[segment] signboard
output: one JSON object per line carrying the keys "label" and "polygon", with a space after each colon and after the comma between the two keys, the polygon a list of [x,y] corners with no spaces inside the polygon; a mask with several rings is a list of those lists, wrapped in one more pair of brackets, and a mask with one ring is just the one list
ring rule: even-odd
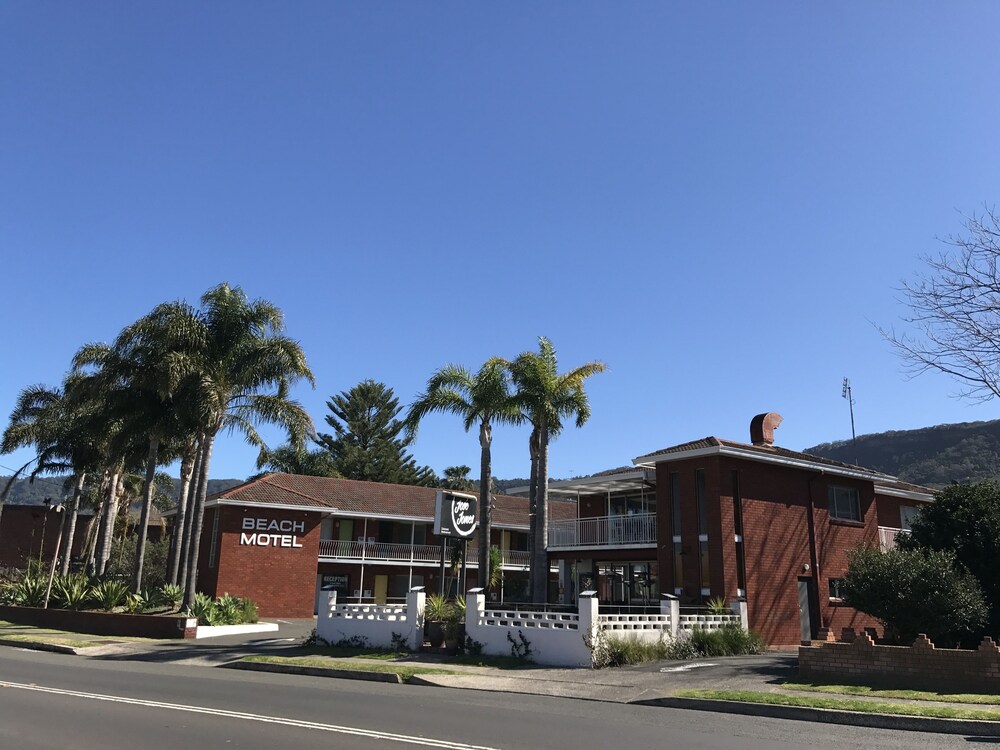
{"label": "signboard", "polygon": [[244,517],[242,521],[242,530],[240,538],[240,545],[246,545],[266,547],[302,548],[298,534],[304,533],[305,525],[303,521],[279,520],[262,518]]}
{"label": "signboard", "polygon": [[448,491],[438,490],[436,495],[435,512],[434,534],[438,536],[455,536],[461,538],[470,538],[477,527],[477,497],[471,494]]}
{"label": "signboard", "polygon": [[349,596],[350,586],[350,575],[346,574],[326,574],[322,575],[321,586],[321,591],[337,591],[338,599]]}

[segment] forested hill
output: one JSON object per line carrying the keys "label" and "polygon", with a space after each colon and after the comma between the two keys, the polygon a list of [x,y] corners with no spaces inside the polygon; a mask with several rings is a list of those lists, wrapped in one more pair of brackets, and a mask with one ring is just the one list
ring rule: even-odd
{"label": "forested hill", "polygon": [[859,436],[857,440],[857,462],[851,440],[823,444],[808,448],[803,452],[849,463],[855,463],[887,473],[913,483],[934,487],[942,487],[952,482],[979,481],[985,479],[1000,479],[1000,420],[942,425],[914,430],[888,432]]}
{"label": "forested hill", "polygon": [[[26,480],[18,480],[12,488],[7,500],[10,504],[43,504],[46,497],[59,500],[70,495],[72,491],[66,484],[67,477],[39,477],[33,483]],[[242,483],[245,480],[229,479],[209,479],[208,494],[220,492]],[[174,479],[174,496],[175,502],[179,495],[180,485],[179,479]],[[10,476],[0,476],[0,490],[5,486]]]}

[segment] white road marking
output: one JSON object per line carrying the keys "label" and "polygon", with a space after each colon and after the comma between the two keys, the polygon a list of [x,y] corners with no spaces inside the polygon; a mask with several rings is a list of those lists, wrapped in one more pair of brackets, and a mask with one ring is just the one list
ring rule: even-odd
{"label": "white road marking", "polygon": [[250,641],[248,645],[261,645],[277,643],[288,642],[293,642],[297,640],[296,638],[276,638],[274,639],[268,639],[262,640]]}
{"label": "white road marking", "polygon": [[294,719],[180,704],[167,703],[124,697],[82,692],[30,684],[24,684],[0,681],[0,688],[18,689],[116,703],[210,715],[316,730],[363,737],[373,739],[406,743],[449,750],[497,750],[499,749],[424,737],[405,735]]}
{"label": "white road marking", "polygon": [[718,666],[714,663],[695,663],[667,668],[661,668],[660,673],[683,672],[702,667]]}

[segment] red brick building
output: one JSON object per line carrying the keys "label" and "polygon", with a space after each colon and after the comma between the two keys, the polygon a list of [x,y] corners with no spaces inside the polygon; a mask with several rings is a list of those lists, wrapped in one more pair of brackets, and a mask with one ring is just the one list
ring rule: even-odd
{"label": "red brick building", "polygon": [[[306,617],[314,614],[320,589],[337,590],[339,600],[384,602],[389,599],[402,599],[413,585],[423,585],[428,592],[464,590],[478,584],[477,547],[470,541],[463,588],[461,567],[454,571],[451,547],[444,554],[446,565],[441,577],[442,544],[433,532],[436,490],[431,488],[272,473],[214,496],[207,501],[199,564],[198,589],[214,597],[226,593],[253,598],[262,616]],[[507,599],[525,600],[528,568],[528,511],[526,498],[494,495],[492,543],[500,548]],[[576,517],[574,502],[555,502],[551,513],[560,519]]]}
{"label": "red brick building", "polygon": [[550,559],[559,561],[569,599],[583,587],[595,589],[601,601],[629,605],[658,601],[660,593],[680,596],[682,604],[702,603],[710,598],[747,599],[750,626],[759,631],[770,645],[791,645],[815,637],[818,627],[874,627],[874,622],[842,604],[837,588],[847,569],[848,551],[862,544],[891,546],[922,504],[933,501],[932,491],[875,471],[777,447],[773,443],[773,428],[780,419],[776,414],[756,417],[749,444],[710,437],[660,450],[633,459],[635,467],[577,480],[550,483],[550,492],[576,497],[579,517],[569,521],[552,521],[547,532]]}

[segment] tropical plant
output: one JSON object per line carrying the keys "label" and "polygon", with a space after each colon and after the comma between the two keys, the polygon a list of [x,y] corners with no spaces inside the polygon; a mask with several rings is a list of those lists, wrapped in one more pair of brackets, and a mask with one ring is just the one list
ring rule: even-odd
{"label": "tropical plant", "polygon": [[503,578],[503,570],[502,566],[503,560],[502,550],[496,545],[491,545],[489,551],[489,562],[488,573],[485,583],[486,590],[495,591],[501,586]]}
{"label": "tropical plant", "polygon": [[[257,462],[257,469],[262,469],[264,473],[278,472],[298,475],[328,477],[341,477],[340,473],[337,469],[334,458],[328,450],[309,450],[303,445],[297,446],[286,444],[274,449],[263,452]],[[263,475],[257,473],[252,479]]]}
{"label": "tropical plant", "polygon": [[424,392],[419,394],[409,410],[406,422],[410,435],[415,435],[420,421],[428,414],[434,412],[451,413],[460,417],[467,433],[474,425],[478,426],[481,451],[479,494],[479,550],[478,569],[481,582],[488,571],[491,536],[492,504],[490,500],[490,486],[492,474],[491,450],[493,426],[500,424],[516,424],[522,420],[522,414],[511,394],[509,373],[504,359],[494,358],[489,360],[475,373],[462,366],[448,364],[432,375]]}
{"label": "tropical plant", "polygon": [[160,590],[160,599],[174,609],[178,608],[183,598],[183,590],[178,584],[168,583],[162,586]]}
{"label": "tropical plant", "polygon": [[707,600],[705,604],[709,612],[713,615],[722,615],[733,614],[724,596],[719,596]]}
{"label": "tropical plant", "polygon": [[105,611],[111,611],[118,607],[123,605],[129,593],[129,587],[122,581],[109,579],[100,582],[93,586],[91,593],[91,597],[99,607]]}
{"label": "tropical plant", "polygon": [[440,484],[441,488],[463,491],[468,491],[476,489],[476,484],[473,480],[469,479],[468,475],[471,471],[470,467],[465,465],[445,467]]}
{"label": "tropical plant", "polygon": [[90,585],[86,576],[79,573],[64,576],[60,575],[54,578],[52,588],[51,603],[60,608],[74,610],[82,610],[90,595]]}
{"label": "tropical plant", "polygon": [[11,597],[16,605],[28,607],[39,607],[43,606],[48,585],[47,576],[40,573],[27,572],[13,587]]}
{"label": "tropical plant", "polygon": [[426,622],[446,622],[452,614],[454,608],[451,602],[444,596],[437,594],[431,594],[426,597],[425,603],[424,616]]}
{"label": "tropical plant", "polygon": [[560,432],[566,419],[574,419],[578,429],[586,423],[592,411],[584,389],[586,379],[605,370],[606,366],[598,361],[590,362],[564,373],[559,373],[556,352],[550,340],[539,336],[539,352],[523,352],[513,362],[507,363],[516,390],[514,402],[532,425],[533,429],[529,442],[532,461],[530,512],[531,559],[530,563],[532,598],[535,602],[546,602],[548,595],[547,523],[548,515],[548,482],[549,442],[552,437]]}
{"label": "tropical plant", "polygon": [[200,592],[198,592],[188,610],[191,616],[197,618],[199,625],[204,625],[209,626],[219,624],[217,621],[217,612],[212,599],[208,596]]}
{"label": "tropical plant", "polygon": [[329,452],[338,473],[345,478],[367,481],[400,484],[436,486],[438,479],[428,467],[418,467],[408,449],[413,440],[413,435],[405,434],[406,424],[397,418],[402,409],[392,389],[380,382],[366,380],[332,397],[326,404],[331,412],[324,420],[334,430],[334,434],[320,434],[316,441]]}
{"label": "tropical plant", "polygon": [[189,608],[194,604],[197,580],[197,557],[199,552],[212,451],[217,434],[224,428],[241,432],[249,443],[263,449],[267,447],[254,426],[260,423],[278,424],[288,430],[292,444],[299,444],[314,431],[311,420],[300,404],[289,398],[289,387],[302,377],[314,385],[314,378],[299,343],[284,335],[283,315],[277,307],[263,300],[249,301],[242,289],[222,284],[203,295],[199,321],[206,331],[198,371],[198,385],[194,396],[199,414],[199,477],[191,514],[184,604]]}
{"label": "tropical plant", "polygon": [[699,656],[712,657],[761,654],[766,650],[766,646],[760,636],[754,632],[747,630],[736,624],[727,624],[720,628],[711,630],[695,628],[690,632],[689,642]]}

